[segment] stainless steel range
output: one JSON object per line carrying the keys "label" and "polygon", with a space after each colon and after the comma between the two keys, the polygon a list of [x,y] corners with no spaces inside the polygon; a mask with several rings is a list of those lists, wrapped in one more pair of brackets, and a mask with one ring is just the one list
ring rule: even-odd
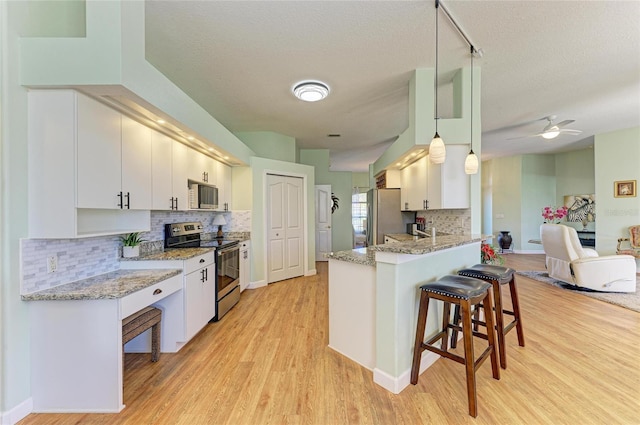
{"label": "stainless steel range", "polygon": [[216,255],[216,267],[217,271],[215,280],[216,292],[216,315],[211,321],[218,321],[240,300],[239,272],[239,241],[218,239],[208,240],[202,240],[203,227],[201,222],[185,222],[179,223],[165,224],[165,249],[174,249],[200,247],[211,247],[215,249]]}

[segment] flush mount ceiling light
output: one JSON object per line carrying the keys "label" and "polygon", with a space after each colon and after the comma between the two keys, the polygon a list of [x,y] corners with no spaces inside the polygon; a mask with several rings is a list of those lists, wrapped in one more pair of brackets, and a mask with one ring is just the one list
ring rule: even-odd
{"label": "flush mount ceiling light", "polygon": [[303,81],[298,83],[293,87],[292,92],[298,99],[309,102],[314,102],[319,101],[327,97],[330,91],[329,87],[325,83],[318,81]]}

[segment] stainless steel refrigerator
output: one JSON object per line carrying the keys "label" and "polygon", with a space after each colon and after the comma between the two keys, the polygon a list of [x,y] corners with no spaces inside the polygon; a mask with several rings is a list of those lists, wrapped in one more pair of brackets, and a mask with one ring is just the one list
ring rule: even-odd
{"label": "stainless steel refrigerator", "polygon": [[405,222],[411,222],[410,218],[405,218],[401,209],[401,198],[400,189],[372,189],[367,192],[367,246],[380,244],[384,244],[384,234],[393,234],[406,233],[406,226]]}

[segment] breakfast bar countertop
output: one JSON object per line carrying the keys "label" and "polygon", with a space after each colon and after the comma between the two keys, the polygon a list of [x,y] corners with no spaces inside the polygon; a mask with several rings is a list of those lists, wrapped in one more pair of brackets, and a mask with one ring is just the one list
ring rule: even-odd
{"label": "breakfast bar countertop", "polygon": [[61,285],[45,290],[21,295],[22,301],[44,301],[79,300],[118,299],[182,273],[182,269],[158,269],[156,270],[119,270]]}
{"label": "breakfast bar countertop", "polygon": [[358,249],[346,250],[342,251],[332,252],[326,255],[327,258],[359,264],[369,266],[375,266],[375,252],[367,248],[356,248]]}
{"label": "breakfast bar countertop", "polygon": [[[420,255],[474,243],[480,242],[488,237],[481,235],[438,235],[434,238],[429,237],[414,239],[415,237],[410,235],[406,235],[410,240],[371,246],[367,249],[377,252],[384,252],[406,254]],[[394,236],[399,235],[384,235],[397,240]]]}

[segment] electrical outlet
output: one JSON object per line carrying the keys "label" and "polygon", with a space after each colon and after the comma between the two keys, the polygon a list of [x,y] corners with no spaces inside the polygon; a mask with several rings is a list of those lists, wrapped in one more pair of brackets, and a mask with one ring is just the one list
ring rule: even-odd
{"label": "electrical outlet", "polygon": [[58,259],[57,255],[52,255],[48,257],[47,258],[47,272],[50,273],[57,271],[58,263]]}

